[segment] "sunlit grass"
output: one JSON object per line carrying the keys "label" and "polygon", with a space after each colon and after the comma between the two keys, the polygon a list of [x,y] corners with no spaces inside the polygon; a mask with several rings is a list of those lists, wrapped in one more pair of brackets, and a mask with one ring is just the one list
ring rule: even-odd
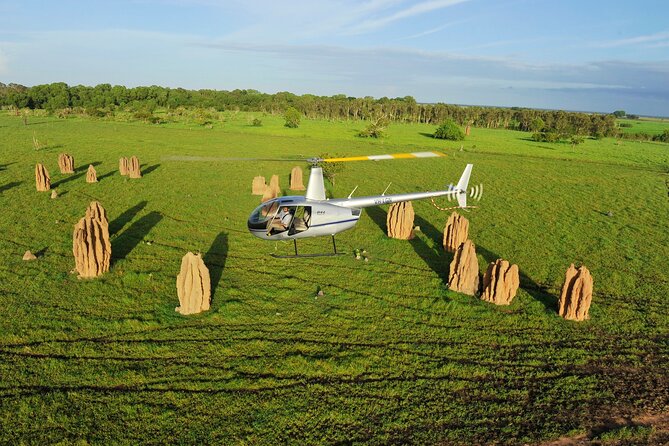
{"label": "sunlit grass", "polygon": [[[463,143],[445,143],[429,137],[434,126],[391,124],[386,139],[369,141],[354,136],[364,123],[304,121],[298,129],[286,129],[281,117],[228,112],[212,129],[181,123],[163,125],[34,117],[26,127],[18,117],[0,116],[0,294],[4,315],[0,320],[0,439],[8,443],[44,443],[60,441],[303,444],[346,442],[393,443],[518,443],[536,441],[587,428],[592,419],[626,411],[665,411],[669,399],[666,297],[669,291],[667,178],[669,150],[668,144],[587,140],[583,145],[534,143],[526,133],[475,128]],[[269,252],[290,253],[292,244],[261,241],[246,232],[246,218],[260,200],[250,194],[253,176],[279,174],[285,189],[292,164],[271,162],[173,162],[162,158],[172,155],[271,157],[311,156],[326,152],[353,155],[438,149],[448,154],[447,158],[347,164],[332,190],[338,196],[381,193],[391,181],[390,193],[437,189],[457,180],[466,163],[475,163],[472,183],[483,183],[485,192],[479,208],[467,214],[481,269],[500,256],[521,266],[522,288],[511,306],[503,308],[448,291],[445,281],[451,257],[441,250],[441,232],[448,216],[426,201],[413,203],[421,231],[410,243],[385,237],[385,208],[369,208],[355,229],[338,235],[340,250],[367,249],[371,260],[366,264],[350,256],[297,260],[273,259]],[[113,264],[110,272],[98,280],[82,281],[72,274],[72,228],[93,198],[107,208],[112,232]],[[181,258],[188,250],[202,252],[216,282],[211,312],[191,317],[178,315],[175,281]],[[566,268],[573,262],[587,264],[596,282],[590,321],[580,323],[564,321],[556,315],[556,301]],[[116,172],[119,156],[138,155],[146,175],[140,180],[127,180]],[[34,163],[45,162],[60,197],[34,191]],[[74,155],[77,174],[59,175],[56,157],[61,151]],[[302,252],[328,251],[329,239],[300,241]],[[85,184],[85,168],[95,162],[100,183]],[[35,263],[20,260],[26,249],[44,253]],[[45,150],[33,150],[32,134],[49,143]],[[249,124],[255,116],[263,120],[262,128]]]}

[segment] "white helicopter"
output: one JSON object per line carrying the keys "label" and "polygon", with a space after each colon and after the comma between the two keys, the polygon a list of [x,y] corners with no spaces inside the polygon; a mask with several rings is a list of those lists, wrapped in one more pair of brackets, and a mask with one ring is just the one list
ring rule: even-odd
{"label": "white helicopter", "polygon": [[[306,161],[313,163],[305,196],[285,196],[272,199],[263,203],[252,212],[247,223],[249,231],[255,236],[267,240],[294,240],[295,255],[274,257],[308,257],[338,255],[334,236],[343,231],[353,228],[360,218],[362,208],[408,201],[445,196],[457,199],[458,208],[467,208],[467,189],[473,164],[467,164],[456,186],[450,185],[446,190],[386,195],[385,191],[381,195],[352,198],[355,188],[347,198],[333,199],[326,198],[322,168],[315,165],[322,162],[333,162],[367,160],[381,160],[399,158],[424,158],[446,156],[438,152],[417,152],[411,153],[342,158],[310,158]],[[298,255],[296,239],[331,235],[334,252],[325,254],[308,254]],[[470,191],[473,197],[480,199],[481,191],[478,186]]]}

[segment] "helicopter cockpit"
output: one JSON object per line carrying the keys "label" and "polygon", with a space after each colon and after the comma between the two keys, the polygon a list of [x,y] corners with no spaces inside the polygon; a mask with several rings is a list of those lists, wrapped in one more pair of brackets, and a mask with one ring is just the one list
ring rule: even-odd
{"label": "helicopter cockpit", "polygon": [[250,216],[248,222],[248,227],[252,232],[257,231],[263,231],[270,235],[276,234],[288,231],[288,235],[292,235],[307,230],[309,226],[311,210],[311,206],[299,206],[296,201],[287,197],[282,197],[265,202],[257,207]]}

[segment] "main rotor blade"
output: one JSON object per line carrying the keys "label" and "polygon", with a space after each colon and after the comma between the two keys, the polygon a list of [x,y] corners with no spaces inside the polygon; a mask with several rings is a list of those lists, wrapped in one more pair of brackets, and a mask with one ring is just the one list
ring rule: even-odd
{"label": "main rotor blade", "polygon": [[256,158],[234,157],[218,157],[196,156],[164,156],[161,160],[170,161],[256,161],[289,162],[307,162],[313,164],[321,162],[340,162],[377,160],[398,159],[429,158],[434,157],[446,157],[445,153],[429,151],[429,152],[398,153],[392,154],[345,157],[329,158],[325,159],[317,157],[303,158]]}
{"label": "main rotor blade", "polygon": [[337,162],[360,161],[375,160],[373,161],[392,159],[403,159],[422,158],[441,157],[445,157],[446,155],[440,152],[431,152],[398,153],[392,154],[360,156],[322,159],[325,162]]}
{"label": "main rotor blade", "polygon": [[233,157],[217,157],[195,156],[165,156],[160,159],[167,161],[272,161],[295,162],[305,162],[311,159],[305,158],[255,158]]}

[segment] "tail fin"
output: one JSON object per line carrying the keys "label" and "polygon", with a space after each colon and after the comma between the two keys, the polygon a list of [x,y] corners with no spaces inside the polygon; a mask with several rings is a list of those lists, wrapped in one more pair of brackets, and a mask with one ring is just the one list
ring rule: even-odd
{"label": "tail fin", "polygon": [[455,189],[457,192],[456,196],[460,207],[466,207],[467,203],[467,189],[473,165],[468,163]]}

